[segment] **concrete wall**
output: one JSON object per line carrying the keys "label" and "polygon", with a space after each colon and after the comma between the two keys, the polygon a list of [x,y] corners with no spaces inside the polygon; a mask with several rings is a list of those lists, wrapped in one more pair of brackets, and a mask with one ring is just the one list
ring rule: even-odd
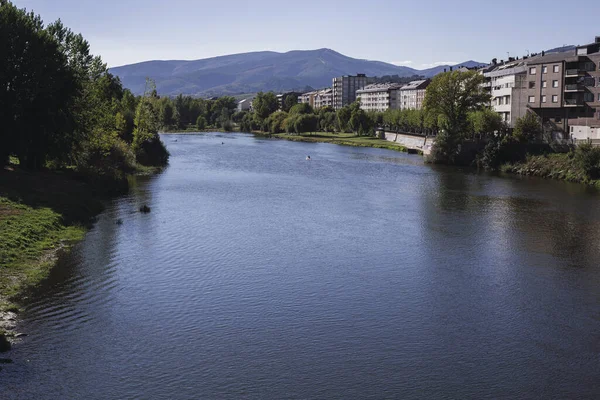
{"label": "concrete wall", "polygon": [[425,155],[429,154],[435,139],[434,137],[427,137],[402,133],[385,132],[385,138],[386,140],[400,144],[410,149],[422,151]]}

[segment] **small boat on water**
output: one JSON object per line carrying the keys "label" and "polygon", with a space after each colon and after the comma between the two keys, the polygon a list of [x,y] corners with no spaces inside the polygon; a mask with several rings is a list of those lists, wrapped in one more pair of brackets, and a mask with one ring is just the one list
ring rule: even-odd
{"label": "small boat on water", "polygon": [[311,158],[312,157],[308,156],[307,155],[306,160],[311,160]]}

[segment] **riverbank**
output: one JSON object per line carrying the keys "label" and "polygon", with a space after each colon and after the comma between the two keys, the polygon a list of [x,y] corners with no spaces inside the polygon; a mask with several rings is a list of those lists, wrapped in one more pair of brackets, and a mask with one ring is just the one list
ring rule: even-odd
{"label": "riverbank", "polygon": [[299,134],[289,134],[285,133],[275,134],[267,134],[259,132],[253,132],[254,135],[259,136],[294,141],[318,143],[329,143],[348,146],[359,147],[369,147],[386,149],[403,152],[409,152],[409,149],[404,146],[375,137],[369,136],[357,136],[351,133],[336,133],[314,132]]}
{"label": "riverbank", "polygon": [[584,184],[594,186],[600,188],[600,180],[590,179],[582,168],[577,163],[573,157],[567,153],[555,153],[546,155],[528,156],[525,161],[511,164],[506,164],[501,167],[501,171],[507,173],[525,176],[532,176]]}
{"label": "riverbank", "polygon": [[[104,208],[103,199],[126,190],[127,182],[119,182],[112,187],[103,181],[91,182],[69,171],[57,172],[46,171],[34,172],[23,171],[15,167],[7,167],[0,170],[0,342],[4,342],[3,337],[14,336],[15,312],[19,311],[19,304],[27,298],[28,290],[46,278],[60,256],[69,250],[73,244],[82,239],[94,219]],[[140,172],[153,173],[155,169],[148,169]]]}

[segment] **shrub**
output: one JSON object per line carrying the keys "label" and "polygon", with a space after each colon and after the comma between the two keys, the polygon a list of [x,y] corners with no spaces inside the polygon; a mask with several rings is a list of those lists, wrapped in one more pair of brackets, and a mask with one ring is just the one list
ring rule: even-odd
{"label": "shrub", "polygon": [[584,144],[580,145],[576,148],[574,156],[574,160],[577,166],[583,170],[583,171],[589,179],[596,179],[600,178],[600,147],[595,147],[589,143]]}

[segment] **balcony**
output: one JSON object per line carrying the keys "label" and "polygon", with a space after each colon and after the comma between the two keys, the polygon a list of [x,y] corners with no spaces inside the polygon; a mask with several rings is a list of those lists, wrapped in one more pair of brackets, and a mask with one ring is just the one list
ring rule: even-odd
{"label": "balcony", "polygon": [[582,107],[585,105],[583,101],[583,99],[565,99],[564,102],[564,106],[567,107]]}
{"label": "balcony", "polygon": [[565,77],[571,77],[585,75],[585,71],[581,70],[578,68],[573,68],[571,69],[567,69],[565,72]]}
{"label": "balcony", "polygon": [[565,92],[580,92],[585,90],[585,88],[583,85],[579,84],[569,84],[565,85]]}

